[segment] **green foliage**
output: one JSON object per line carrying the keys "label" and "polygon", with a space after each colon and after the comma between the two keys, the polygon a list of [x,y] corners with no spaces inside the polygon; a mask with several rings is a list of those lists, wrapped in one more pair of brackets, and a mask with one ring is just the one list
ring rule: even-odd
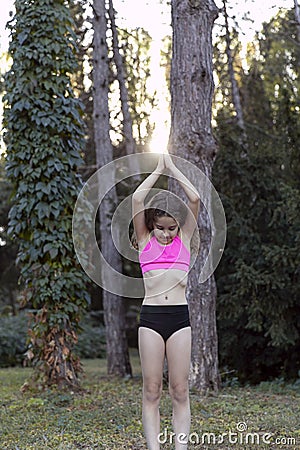
{"label": "green foliage", "polygon": [[[0,316],[0,367],[9,367],[26,363],[26,356],[28,336],[29,315],[25,312],[16,315]],[[92,325],[90,316],[85,316],[80,323],[81,329],[78,336],[78,341],[74,349],[77,356],[81,358],[103,358],[105,355],[105,328],[96,324]]]}
{"label": "green foliage", "polygon": [[91,318],[88,314],[81,323],[82,330],[79,335],[77,344],[75,349],[77,354],[81,358],[89,359],[100,358],[104,358],[106,354],[106,342],[105,327],[102,325],[93,324],[91,321]]}
{"label": "green foliage", "polygon": [[224,256],[216,273],[218,288],[218,317],[221,365],[227,365],[230,371],[236,369],[240,380],[256,382],[280,376],[296,378],[300,365],[299,353],[300,347],[300,308],[299,299],[300,277],[300,243],[299,239],[300,223],[299,211],[300,195],[298,172],[295,155],[300,136],[300,113],[295,104],[295,92],[299,92],[299,83],[291,49],[292,42],[285,30],[294,27],[290,13],[280,16],[264,26],[264,31],[254,46],[261,51],[248,54],[249,70],[242,75],[240,83],[248,140],[246,149],[239,146],[240,138],[231,109],[225,104],[217,116],[220,151],[214,170],[214,183],[221,193],[228,224],[228,238]]}
{"label": "green foliage", "polygon": [[[0,376],[2,381],[0,389],[1,403],[1,449],[6,450],[15,448],[40,450],[49,449],[60,449],[135,450],[141,450],[147,448],[142,427],[142,379],[137,355],[131,357],[135,375],[131,380],[119,380],[106,376],[106,360],[94,360],[84,361],[85,377],[82,384],[85,390],[79,394],[71,392],[61,393],[50,389],[43,391],[30,391],[24,382],[30,373],[29,369],[1,369]],[[191,392],[191,410],[192,414],[191,433],[196,433],[201,437],[203,433],[214,433],[218,436],[229,431],[237,434],[237,424],[243,422],[248,426],[247,432],[260,433],[273,433],[272,438],[294,438],[294,445],[291,440],[289,445],[281,448],[299,448],[299,430],[300,398],[299,385],[286,385],[279,380],[273,383],[263,384],[256,387],[222,389],[219,395],[201,397],[195,392]],[[161,431],[166,427],[168,432],[172,431],[171,419],[172,407],[166,385],[163,391],[160,411],[161,415]],[[259,450],[267,447],[263,445],[261,440],[260,444],[253,443],[251,450]],[[234,448],[250,448],[245,442],[230,446]],[[161,446],[167,450],[174,449],[174,445],[167,443]],[[190,448],[203,448],[205,447],[191,444]],[[245,433],[238,435],[245,440]],[[18,387],[24,383],[21,392]],[[225,449],[225,445],[215,447]]]}
{"label": "green foliage", "polygon": [[293,378],[299,369],[299,296],[299,219],[296,212],[300,197],[299,191],[274,175],[274,168],[279,162],[266,153],[256,154],[252,153],[246,158],[239,158],[237,154],[232,152],[233,144],[230,152],[222,149],[215,168],[215,177],[222,180],[222,198],[227,217],[228,227],[228,238],[224,257],[217,272],[218,290],[218,310],[221,363],[237,369],[242,380],[255,381],[281,375]]}
{"label": "green foliage", "polygon": [[[87,303],[84,273],[77,267],[72,242],[72,212],[81,184],[76,171],[82,161],[80,155],[83,138],[83,127],[81,105],[74,96],[69,76],[76,70],[75,50],[76,44],[69,11],[64,0],[39,0],[35,2],[16,1],[16,14],[10,25],[12,33],[10,51],[14,63],[5,78],[5,140],[7,147],[7,173],[14,187],[14,203],[9,213],[9,224],[8,233],[20,241],[18,260],[21,270],[21,278],[24,283],[23,306],[28,304],[34,309],[30,357],[37,363],[48,383],[76,383],[76,375],[80,368],[79,361],[73,356],[72,349],[77,340],[76,333],[81,312]],[[63,373],[63,362],[67,371]],[[57,364],[60,368],[54,368],[52,364]]]}
{"label": "green foliage", "polygon": [[23,314],[15,316],[4,316],[0,317],[0,367],[6,367],[18,365],[24,361],[27,344],[26,342],[28,338],[27,332],[28,326],[28,317]]}
{"label": "green foliage", "polygon": [[72,76],[72,86],[74,86],[74,90],[83,105],[83,118],[85,125],[86,133],[85,140],[85,144],[82,149],[86,166],[82,166],[84,178],[87,178],[91,172],[89,166],[94,166],[96,162],[94,144],[93,113],[93,72],[91,63],[93,58],[92,51],[92,37],[90,25],[93,17],[89,17],[90,8],[85,0],[78,0],[70,5],[70,10],[74,23],[74,28],[76,32],[77,40],[76,58],[78,63],[77,71]]}
{"label": "green foliage", "polygon": [[292,169],[295,179],[298,178],[297,183],[299,188],[300,169],[299,142],[300,138],[299,115],[300,117],[299,100],[300,78],[299,68],[300,58],[300,48],[297,39],[297,26],[293,10],[279,12],[269,23],[264,24],[259,41],[259,49],[261,57],[261,65],[260,69],[272,111],[273,128],[276,133],[278,144],[286,155],[290,163],[288,169]]}
{"label": "green foliage", "polygon": [[[226,36],[223,32],[224,27],[221,27],[221,31],[219,36],[216,40],[213,50],[213,57],[214,71],[218,81],[216,84],[214,92],[213,113],[216,114],[221,108],[221,110],[225,107],[228,118],[232,121],[235,113],[231,95],[231,82],[228,69],[228,57],[226,51]],[[237,30],[233,28],[230,38],[231,44],[231,48],[230,48],[232,56],[236,81],[240,84],[240,80],[242,73],[242,62],[240,56],[241,48],[241,44]]]}
{"label": "green foliage", "polygon": [[17,281],[19,276],[19,272],[15,265],[15,261],[17,252],[17,248],[16,244],[7,233],[8,221],[8,214],[10,206],[10,199],[12,192],[12,185],[9,181],[5,172],[4,165],[5,163],[3,155],[0,159],[0,308],[10,308],[14,313],[16,310],[16,303],[15,299],[16,295]]}

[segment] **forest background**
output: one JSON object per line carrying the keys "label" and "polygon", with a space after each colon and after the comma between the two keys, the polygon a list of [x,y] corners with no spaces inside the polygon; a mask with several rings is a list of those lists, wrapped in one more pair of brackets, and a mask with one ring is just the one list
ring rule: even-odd
{"label": "forest background", "polygon": [[[228,232],[225,252],[215,275],[218,289],[217,303],[219,358],[223,380],[234,377],[243,382],[257,382],[278,377],[293,379],[299,377],[300,362],[299,283],[299,228],[300,170],[299,147],[300,128],[299,119],[299,86],[300,36],[295,7],[277,9],[275,14],[265,22],[246,47],[241,42],[240,28],[243,22],[234,17],[227,4],[228,27],[221,11],[215,27],[214,40],[214,59],[215,91],[213,109],[213,125],[219,148],[213,171],[213,182],[221,197],[226,212]],[[20,297],[22,286],[18,286],[19,270],[15,264],[18,242],[8,236],[7,232],[12,186],[4,171],[5,155],[1,157],[0,213],[1,235],[0,301],[1,307],[0,361],[2,367],[23,362],[26,346],[27,321]],[[165,136],[155,133],[152,110],[170,101],[168,90],[155,92],[151,88],[151,35],[144,28],[126,29],[119,27],[119,35],[128,85],[129,104],[136,146],[139,152],[149,151],[151,142],[163,141]],[[78,62],[85,70],[75,73],[73,83],[75,92],[85,106],[85,121],[87,129],[81,174],[84,180],[95,170],[96,161],[93,137],[90,73],[88,67],[90,42],[90,25],[82,20],[81,2],[77,2],[78,8],[73,10],[79,42]],[[99,326],[102,321],[102,292],[88,281],[87,286],[91,301],[78,348],[80,355],[86,357],[104,356],[105,344],[103,327]],[[115,158],[124,155],[124,144],[122,134],[122,114],[118,100],[118,90],[112,62],[110,109],[112,130],[111,134]],[[136,318],[140,302],[131,301],[126,303],[127,335],[131,347],[136,345]],[[164,36],[159,62],[168,83],[170,71],[170,36]],[[233,72],[239,95],[240,106],[234,95]],[[123,266],[123,270],[132,270],[137,272],[139,268]]]}

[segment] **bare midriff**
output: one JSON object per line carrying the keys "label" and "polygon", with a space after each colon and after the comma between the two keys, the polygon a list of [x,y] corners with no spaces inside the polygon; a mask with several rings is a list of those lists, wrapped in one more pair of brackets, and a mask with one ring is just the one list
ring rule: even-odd
{"label": "bare midriff", "polygon": [[171,305],[186,304],[187,302],[185,293],[186,289],[188,273],[177,269],[159,269],[157,270],[151,270],[143,274],[144,281],[145,295],[142,305]]}

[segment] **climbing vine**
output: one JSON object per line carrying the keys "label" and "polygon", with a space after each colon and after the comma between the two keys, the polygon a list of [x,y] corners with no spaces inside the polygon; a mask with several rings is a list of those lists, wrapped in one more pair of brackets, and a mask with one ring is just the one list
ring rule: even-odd
{"label": "climbing vine", "polygon": [[8,232],[20,243],[17,261],[21,268],[22,294],[22,306],[31,307],[31,320],[27,357],[33,362],[36,374],[45,383],[61,386],[79,386],[78,375],[81,369],[80,362],[74,352],[81,313],[88,303],[88,297],[85,287],[86,282],[84,274],[77,265],[72,242],[72,212],[81,184],[77,169],[82,163],[80,154],[84,135],[81,106],[72,89],[70,79],[76,68],[76,38],[72,26],[69,3],[63,0],[15,0],[16,13],[9,24],[11,31],[11,41],[9,51],[14,63],[5,78],[5,110],[4,114],[5,138],[7,149],[7,173],[14,186],[13,205],[10,210]]}

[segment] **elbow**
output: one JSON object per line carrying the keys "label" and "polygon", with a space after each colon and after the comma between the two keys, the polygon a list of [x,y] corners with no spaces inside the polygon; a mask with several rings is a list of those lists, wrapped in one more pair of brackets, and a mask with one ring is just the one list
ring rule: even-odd
{"label": "elbow", "polygon": [[199,206],[200,202],[200,197],[199,195],[195,193],[196,194],[192,195],[193,196],[189,199],[192,204],[196,205],[198,204]]}
{"label": "elbow", "polygon": [[137,191],[135,191],[132,196],[132,202],[136,204],[143,204],[145,196],[143,192]]}

